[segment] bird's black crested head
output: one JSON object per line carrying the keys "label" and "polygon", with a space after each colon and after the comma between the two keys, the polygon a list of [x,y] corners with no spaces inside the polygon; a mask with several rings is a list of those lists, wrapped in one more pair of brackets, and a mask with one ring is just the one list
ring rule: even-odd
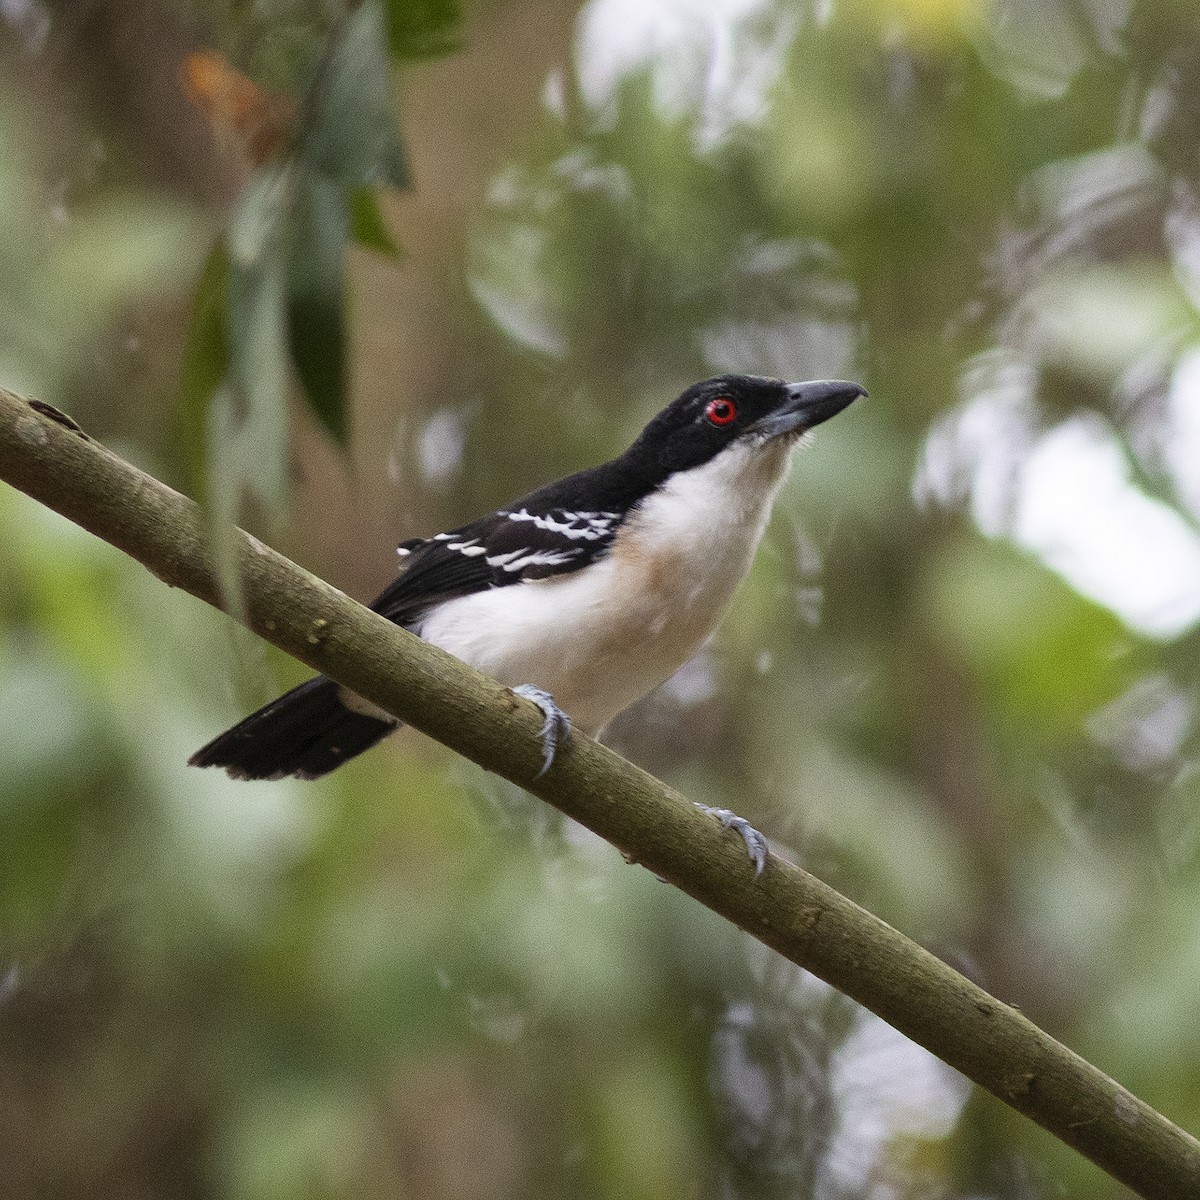
{"label": "bird's black crested head", "polygon": [[733,443],[763,446],[780,438],[792,439],[833,416],[867,392],[853,382],[827,380],[796,383],[749,375],[726,375],[695,383],[664,409],[646,427],[627,453],[647,473],[665,475],[703,465]]}

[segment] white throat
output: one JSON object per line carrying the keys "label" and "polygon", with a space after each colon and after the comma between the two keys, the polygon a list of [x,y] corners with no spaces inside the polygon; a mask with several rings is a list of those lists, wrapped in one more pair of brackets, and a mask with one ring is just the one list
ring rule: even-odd
{"label": "white throat", "polygon": [[748,569],[767,524],[775,498],[786,477],[794,441],[781,439],[763,446],[738,440],[702,466],[673,475],[660,489],[648,497],[627,520],[621,540],[633,539],[641,550],[675,560],[693,584],[700,584],[715,575],[732,576],[731,591]]}

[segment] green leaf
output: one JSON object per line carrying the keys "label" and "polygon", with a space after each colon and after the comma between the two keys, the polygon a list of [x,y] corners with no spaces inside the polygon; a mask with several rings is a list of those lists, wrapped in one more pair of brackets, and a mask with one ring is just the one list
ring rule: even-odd
{"label": "green leaf", "polygon": [[300,153],[302,158],[318,172],[351,188],[381,184],[403,187],[410,181],[407,164],[390,97],[390,70],[384,16],[380,0],[367,0],[347,19],[329,53],[317,85],[313,112]]}
{"label": "green leaf", "polygon": [[393,259],[398,259],[401,252],[390,231],[383,216],[377,195],[372,188],[364,187],[352,190],[349,195],[350,227],[351,236],[356,243]]}
{"label": "green leaf", "polygon": [[258,171],[244,190],[230,226],[225,321],[229,370],[208,406],[209,481],[208,504],[216,569],[227,609],[237,615],[243,606],[233,533],[245,492],[258,497],[277,515],[286,503],[288,363],[284,314],[285,234],[291,191],[288,169],[278,165]]}
{"label": "green leaf", "polygon": [[[241,481],[278,512],[286,499],[287,405],[289,373],[284,302],[287,240],[285,234],[292,192],[289,171],[279,166],[258,171],[244,191],[231,225],[226,324],[234,420],[227,426],[227,437],[236,440],[236,461],[242,465]],[[222,449],[214,438],[211,451],[215,457]]]}
{"label": "green leaf", "polygon": [[453,52],[461,48],[462,9],[459,0],[387,0],[388,44],[392,57],[397,60],[407,60],[439,56]]}
{"label": "green leaf", "polygon": [[313,412],[341,446],[348,439],[345,402],[344,257],[350,228],[344,192],[339,185],[317,175],[304,175],[298,184],[291,216],[287,273],[287,319],[291,356]]}
{"label": "green leaf", "polygon": [[951,647],[954,657],[970,665],[981,694],[995,714],[1022,730],[1030,744],[1077,736],[1083,720],[1129,688],[1139,669],[1135,643],[1113,613],[1079,594],[1031,556],[1004,543],[973,538],[947,547],[929,566],[927,599],[922,603],[940,640]]}
{"label": "green leaf", "polygon": [[209,448],[205,489],[211,546],[216,576],[225,610],[236,616],[243,615],[245,610],[240,575],[238,571],[236,530],[246,478],[242,433],[245,414],[235,399],[231,385],[226,380],[212,395],[206,414],[206,441]]}
{"label": "green leaf", "polygon": [[225,321],[229,268],[228,250],[222,237],[213,247],[204,266],[196,293],[183,356],[179,384],[182,436],[194,496],[203,504],[208,500],[208,455],[207,412],[213,396],[225,377],[228,365],[228,344]]}

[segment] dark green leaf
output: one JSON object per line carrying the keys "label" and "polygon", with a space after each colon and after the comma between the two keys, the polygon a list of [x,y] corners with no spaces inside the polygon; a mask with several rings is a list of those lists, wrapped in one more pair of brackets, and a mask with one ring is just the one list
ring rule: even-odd
{"label": "dark green leaf", "polygon": [[342,187],[318,175],[305,175],[298,185],[291,217],[287,278],[287,316],[291,356],[313,412],[341,445],[347,442],[345,399],[344,259],[349,230],[348,212]]}
{"label": "dark green leaf", "polygon": [[399,60],[435,57],[460,49],[462,14],[460,0],[387,0],[388,44],[393,58]]}
{"label": "dark green leaf", "polygon": [[390,71],[384,16],[380,0],[366,0],[343,24],[318,80],[314,108],[300,155],[315,170],[349,188],[382,184],[404,187],[410,180],[390,96]]}
{"label": "dark green leaf", "polygon": [[350,222],[351,237],[357,243],[393,259],[400,257],[400,250],[393,238],[381,211],[377,194],[370,187],[356,188],[349,194]]}
{"label": "dark green leaf", "polygon": [[228,346],[225,321],[229,267],[228,251],[223,238],[219,239],[210,251],[197,288],[182,361],[179,385],[182,423],[182,438],[193,495],[203,503],[207,495],[207,411],[213,396],[225,376],[228,363]]}

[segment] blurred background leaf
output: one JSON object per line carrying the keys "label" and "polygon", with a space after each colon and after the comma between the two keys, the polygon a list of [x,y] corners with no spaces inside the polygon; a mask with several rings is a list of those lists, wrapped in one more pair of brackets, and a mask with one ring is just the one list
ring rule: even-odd
{"label": "blurred background leaf", "polygon": [[[703,802],[735,804],[810,868],[929,945],[1191,1129],[1200,1128],[1200,767],[1200,154],[1200,64],[1192,6],[1169,0],[1036,4],[965,0],[504,3],[272,3],[10,0],[0,6],[0,379],[70,411],[89,431],[365,600],[392,578],[396,542],[457,524],[548,479],[614,454],[681,385],[724,370],[860,379],[872,393],[799,454],[756,565],[719,632],[677,676],[610,730],[612,743]],[[1095,1170],[804,973],[792,969],[525,796],[405,732],[324,783],[243,785],[182,765],[199,743],[304,673],[72,527],[7,491],[0,510],[0,1169],[12,1196],[808,1197],[889,1200],[1121,1196]],[[200,46],[234,64],[271,121],[239,130],[187,97],[180,70]]]}
{"label": "blurred background leaf", "polygon": [[349,230],[344,189],[318,175],[302,175],[297,178],[290,232],[292,240],[288,257],[287,301],[288,335],[291,357],[310,404],[325,427],[340,444],[347,440],[344,349],[346,334],[343,309],[344,291],[343,267]]}
{"label": "blurred background leaf", "polygon": [[363,0],[333,32],[331,42],[313,85],[311,125],[303,132],[302,156],[314,169],[349,188],[384,183],[401,188],[409,182],[408,171],[396,128],[391,99],[384,10],[380,0]]}
{"label": "blurred background leaf", "polygon": [[385,8],[388,31],[388,43],[392,56],[398,60],[427,58],[452,53],[462,47],[462,7],[458,0],[386,0]]}
{"label": "blurred background leaf", "polygon": [[394,259],[399,257],[400,251],[389,230],[381,210],[378,197],[371,188],[355,188],[350,195],[350,232],[355,241],[360,245]]}

